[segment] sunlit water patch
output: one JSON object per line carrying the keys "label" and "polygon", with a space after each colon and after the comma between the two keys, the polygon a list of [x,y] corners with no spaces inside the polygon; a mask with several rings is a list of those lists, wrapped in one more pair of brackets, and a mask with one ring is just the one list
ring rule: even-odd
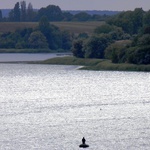
{"label": "sunlit water patch", "polygon": [[87,139],[86,143],[90,145],[89,150],[143,150],[150,149],[150,77],[150,73],[136,72],[121,72],[99,71],[85,71],[77,70],[75,66],[38,65],[16,64],[0,64],[0,134],[0,150],[30,150],[34,149],[39,150],[75,150],[79,149],[79,145],[83,136]]}

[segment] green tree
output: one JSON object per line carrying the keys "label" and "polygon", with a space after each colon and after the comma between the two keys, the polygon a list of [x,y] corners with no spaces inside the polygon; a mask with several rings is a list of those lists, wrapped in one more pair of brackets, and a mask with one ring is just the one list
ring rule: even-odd
{"label": "green tree", "polygon": [[104,18],[106,17],[102,17],[102,16],[97,14],[93,14],[92,16],[92,20],[97,21],[104,21],[105,19]]}
{"label": "green tree", "polygon": [[83,12],[81,12],[75,15],[74,16],[74,20],[81,21],[87,21],[91,19],[92,18],[91,15],[87,14],[89,13]]}
{"label": "green tree", "polygon": [[63,31],[62,34],[62,49],[67,50],[69,50],[71,48],[72,44],[72,38],[69,32],[67,31]]}
{"label": "green tree", "polygon": [[48,48],[48,44],[45,36],[39,31],[34,31],[36,32],[32,32],[29,38],[29,42],[30,48],[38,48],[36,49],[43,48]]}
{"label": "green tree", "polygon": [[15,45],[18,39],[20,39],[20,38],[19,34],[14,33],[16,32],[12,33],[10,32],[2,35],[2,40],[1,38],[2,42],[3,48],[15,48]]}
{"label": "green tree", "polygon": [[139,30],[143,25],[144,11],[143,12],[142,8],[136,8],[133,12],[133,17],[131,18],[133,23],[134,28],[133,29],[133,33],[136,34],[137,34]]}
{"label": "green tree", "polygon": [[118,40],[129,39],[130,37],[130,35],[124,33],[124,32],[121,27],[114,26],[114,25],[105,24],[100,26],[96,28],[95,27],[94,33],[97,34],[104,34],[102,33],[111,35],[111,38],[114,40]]}
{"label": "green tree", "polygon": [[85,53],[83,49],[84,42],[83,39],[79,39],[75,41],[74,40],[72,51],[74,56],[80,58],[84,58],[84,55]]}
{"label": "green tree", "polygon": [[29,41],[28,40],[30,35],[33,31],[33,29],[31,28],[27,28],[23,29],[18,29],[14,32],[10,32],[1,34],[0,37],[0,48],[29,48],[29,44],[28,46]]}
{"label": "green tree", "polygon": [[132,43],[131,47],[127,48],[126,51],[126,62],[130,63],[139,64],[150,64],[150,34],[139,34],[139,35],[135,37]]}
{"label": "green tree", "polygon": [[105,25],[102,25],[98,27],[95,28],[94,33],[98,34],[105,33],[109,33],[114,30],[114,27],[108,24],[103,24]]}
{"label": "green tree", "polygon": [[14,21],[19,22],[20,20],[20,7],[19,2],[17,2],[14,7]]}
{"label": "green tree", "polygon": [[84,46],[85,52],[85,57],[90,58],[104,58],[104,51],[108,45],[112,42],[111,39],[112,38],[108,35],[97,35],[93,36],[90,38],[89,39],[85,47]]}
{"label": "green tree", "polygon": [[29,22],[34,20],[35,15],[32,4],[30,3],[28,4],[27,13],[27,21],[29,21]]}
{"label": "green tree", "polygon": [[2,20],[2,11],[0,9],[0,23]]}
{"label": "green tree", "polygon": [[85,39],[89,38],[88,34],[84,32],[83,33],[79,33],[78,37],[76,38],[81,38]]}
{"label": "green tree", "polygon": [[22,23],[24,21],[26,21],[26,2],[25,1],[21,1],[20,3],[21,7],[21,19]]}
{"label": "green tree", "polygon": [[132,19],[133,17],[133,11],[125,11],[127,12],[122,12],[118,17],[116,20],[116,23],[114,22],[116,26],[118,26],[122,28],[124,32],[131,34],[134,34],[133,29],[134,27]]}
{"label": "green tree", "polygon": [[44,16],[40,19],[39,26],[39,30],[43,33],[47,40],[49,45],[49,48],[53,50],[58,49],[62,47],[62,36],[60,31],[58,27],[55,26],[50,24],[47,17],[45,16]]}
{"label": "green tree", "polygon": [[146,26],[150,26],[150,10],[146,12],[144,16],[144,23]]}
{"label": "green tree", "polygon": [[9,12],[8,21],[12,21],[13,23],[14,19],[14,10],[12,10]]}
{"label": "green tree", "polygon": [[28,47],[27,43],[23,40],[19,41],[18,41],[15,46],[16,49],[21,49],[28,48]]}
{"label": "green tree", "polygon": [[64,19],[62,20],[67,21],[71,21],[73,19],[73,15],[69,12],[63,12],[63,17]]}
{"label": "green tree", "polygon": [[143,25],[143,21],[144,11],[143,12],[142,8],[137,8],[133,11],[126,11],[119,14],[115,16],[110,18],[111,19],[108,19],[107,23],[111,25],[114,25],[122,28],[124,32],[128,33],[132,35],[133,34],[137,34],[139,30]]}
{"label": "green tree", "polygon": [[119,40],[121,41],[116,41],[116,42],[111,44],[106,48],[104,52],[105,52],[105,58],[108,59],[112,60],[113,63],[124,63],[126,61],[126,57],[125,56],[126,50],[131,44],[131,40]]}
{"label": "green tree", "polygon": [[143,29],[143,33],[146,34],[150,34],[150,26],[145,26]]}
{"label": "green tree", "polygon": [[46,16],[42,16],[39,22],[39,26],[38,27],[39,29],[43,34],[46,38],[48,42],[50,50],[52,48],[51,45],[52,41],[51,43],[52,39],[52,32],[50,26],[50,24],[47,17]]}
{"label": "green tree", "polygon": [[37,14],[38,21],[42,16],[46,16],[47,17],[49,21],[59,21],[63,20],[63,14],[60,8],[58,7],[60,6],[50,5],[45,8],[41,8],[38,12],[38,16]]}
{"label": "green tree", "polygon": [[128,49],[126,53],[127,57],[125,58],[127,58],[127,62],[129,63],[138,64],[150,64],[150,46],[144,46],[140,47],[132,47]]}
{"label": "green tree", "polygon": [[48,18],[46,16],[42,16],[39,22],[39,26],[38,26],[40,31],[45,35],[49,32],[50,32],[50,24]]}

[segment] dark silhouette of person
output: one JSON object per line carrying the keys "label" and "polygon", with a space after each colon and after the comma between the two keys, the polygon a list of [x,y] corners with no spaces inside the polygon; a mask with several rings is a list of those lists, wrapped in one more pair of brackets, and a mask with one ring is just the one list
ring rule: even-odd
{"label": "dark silhouette of person", "polygon": [[86,148],[90,146],[85,143],[86,141],[84,137],[82,139],[82,144],[79,145],[80,148]]}
{"label": "dark silhouette of person", "polygon": [[86,141],[84,137],[82,139],[82,144],[85,144]]}

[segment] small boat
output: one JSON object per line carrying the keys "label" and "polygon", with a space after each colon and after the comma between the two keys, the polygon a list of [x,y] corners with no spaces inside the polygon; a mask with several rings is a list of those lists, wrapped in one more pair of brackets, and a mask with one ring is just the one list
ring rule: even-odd
{"label": "small boat", "polygon": [[85,144],[80,144],[79,147],[82,148],[86,148],[90,146],[86,144]]}
{"label": "small boat", "polygon": [[86,144],[85,141],[86,141],[84,137],[83,136],[82,142],[83,143],[78,146],[81,148],[86,148],[90,146]]}

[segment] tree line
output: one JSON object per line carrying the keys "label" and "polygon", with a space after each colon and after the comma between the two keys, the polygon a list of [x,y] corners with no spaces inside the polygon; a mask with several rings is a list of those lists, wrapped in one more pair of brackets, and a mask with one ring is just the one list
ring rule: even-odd
{"label": "tree line", "polygon": [[111,59],[113,63],[124,63],[145,64],[150,64],[150,10],[148,11],[143,11],[142,8],[137,8],[133,11],[130,11],[122,12],[108,19],[105,24],[95,29],[93,36],[84,38],[79,38],[74,41],[72,49],[74,56],[82,58],[90,58],[107,59]]}
{"label": "tree line", "polygon": [[[58,6],[50,5],[45,8],[42,8],[37,12],[34,11],[30,2],[26,9],[26,4],[23,0],[20,4],[18,1],[15,5],[14,9],[10,13],[9,20],[11,17],[12,21],[28,21],[33,18],[39,20],[39,24],[37,28],[33,29],[31,28],[20,30],[19,29],[14,32],[4,33],[0,33],[0,48],[11,48],[22,49],[26,48],[39,49],[47,49],[56,50],[60,49],[67,50],[72,50],[74,56],[81,58],[87,58],[110,59],[114,63],[123,63],[146,64],[150,64],[150,11],[143,11],[142,8],[137,8],[133,11],[125,11],[113,16],[109,17],[105,20],[106,23],[96,28],[91,36],[86,33],[81,33],[78,35],[72,35],[67,31],[62,31],[57,27],[49,23],[49,21],[58,21],[62,20],[70,21],[73,15],[65,11],[65,15]],[[86,21],[85,17],[87,14],[82,13],[76,15],[79,21]],[[28,14],[30,14],[30,19]],[[64,19],[64,15],[66,18]]]}
{"label": "tree line", "polygon": [[20,1],[22,2],[17,2],[14,7],[9,13],[9,15],[8,17],[4,17],[2,16],[2,12],[0,9],[0,21],[14,22],[35,22],[39,21],[42,16],[47,16],[48,20],[51,21],[95,21],[93,20],[100,21],[110,17],[108,15],[88,14],[88,13],[83,11],[76,14],[73,14],[68,11],[62,11],[60,7],[58,6],[53,5],[49,5],[38,10],[34,9],[32,3],[26,4],[26,1]]}
{"label": "tree line", "polygon": [[38,26],[35,28],[30,28],[18,29],[14,32],[0,33],[0,48],[11,49],[39,49],[37,50],[42,52],[43,48],[44,49],[48,52],[50,50],[62,50],[62,48],[64,52],[66,50],[68,51],[71,47],[72,39],[72,35],[67,31],[59,31],[61,30],[57,27],[49,23],[49,21],[46,16],[42,16],[40,20]]}

